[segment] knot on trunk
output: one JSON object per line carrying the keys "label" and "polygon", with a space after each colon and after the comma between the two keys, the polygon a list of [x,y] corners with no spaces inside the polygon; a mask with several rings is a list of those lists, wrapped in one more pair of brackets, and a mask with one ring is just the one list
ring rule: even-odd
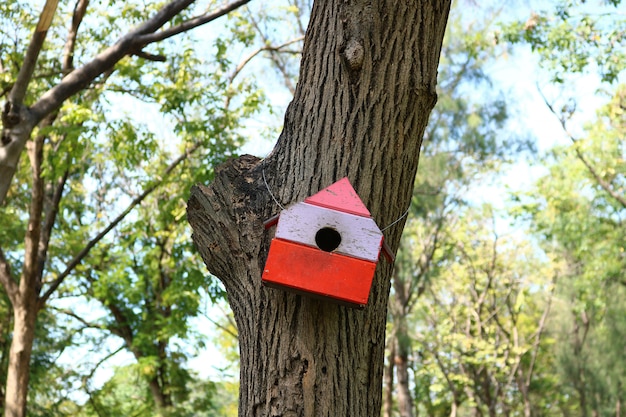
{"label": "knot on trunk", "polygon": [[363,64],[364,58],[364,48],[361,41],[355,38],[351,38],[347,43],[342,53],[347,65],[351,72],[357,72],[361,70]]}

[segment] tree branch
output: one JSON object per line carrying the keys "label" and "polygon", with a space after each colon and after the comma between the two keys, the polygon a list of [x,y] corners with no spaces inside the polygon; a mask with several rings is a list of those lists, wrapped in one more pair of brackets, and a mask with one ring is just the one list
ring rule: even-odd
{"label": "tree branch", "polygon": [[543,332],[545,328],[548,316],[550,311],[554,293],[555,291],[558,278],[558,274],[555,273],[550,290],[548,297],[547,304],[541,317],[539,322],[538,327],[533,344],[530,364],[529,365],[525,383],[527,389],[530,385],[532,376],[540,344],[540,340]]}
{"label": "tree branch", "polygon": [[58,179],[51,196],[46,208],[44,226],[40,238],[38,258],[39,262],[39,276],[43,276],[43,271],[47,257],[50,239],[59,209],[61,198],[63,194],[63,190],[67,181],[69,174],[69,169],[67,169],[59,179]]}
{"label": "tree branch", "polygon": [[112,67],[124,57],[135,52],[145,46],[139,39],[143,35],[156,31],[171,19],[195,1],[193,0],[173,0],[161,9],[151,18],[135,29],[123,36],[114,44],[98,55],[91,61],[70,73],[58,84],[43,94],[39,100],[31,107],[31,112],[37,122],[47,114],[60,107],[65,100],[80,91]]}
{"label": "tree branch", "polygon": [[[239,338],[238,334],[234,332],[227,327],[212,319],[209,315],[205,313],[204,315],[207,320],[208,320],[214,325],[230,336],[237,340],[239,339]],[[231,320],[227,317],[226,318],[227,320],[232,327],[232,323]],[[236,326],[233,327],[236,328]]]}
{"label": "tree branch", "polygon": [[13,107],[21,106],[25,97],[28,85],[32,77],[37,61],[49,28],[57,8],[58,0],[47,0],[40,16],[39,21],[29,45],[21,67],[16,80],[9,97],[9,101]]}
{"label": "tree branch", "polygon": [[[264,51],[277,51],[283,48],[292,44],[303,40],[303,37],[299,37],[283,44],[278,46],[267,45],[258,49],[250,54],[239,63],[233,72],[229,77],[229,86],[233,84],[234,80],[248,63],[255,57]],[[231,100],[231,95],[227,95],[225,101],[224,106],[225,110],[229,108]]]}
{"label": "tree branch", "polygon": [[[106,361],[114,356],[125,348],[126,347],[123,343],[120,347],[111,352],[106,355],[95,364],[93,368],[88,375],[86,375],[84,379],[88,381],[92,378],[95,373],[96,370]],[[89,390],[88,393],[90,394]]]}
{"label": "tree branch", "polygon": [[[284,81],[285,85],[290,91],[292,95],[295,94],[295,86],[293,85],[291,77],[288,72],[284,61],[276,54],[276,50],[269,49],[270,55],[271,60],[278,69],[283,76]],[[270,42],[269,38],[263,32],[252,14],[249,14],[248,17],[257,31],[261,37],[264,43],[269,44]]]}
{"label": "tree branch", "polygon": [[280,51],[284,48],[293,44],[304,40],[303,36],[296,38],[277,46],[267,45],[260,48],[253,52],[241,61],[237,66],[234,71],[229,78],[229,80],[231,83],[249,62],[256,56],[261,53],[265,51],[272,51],[276,52]]}
{"label": "tree branch", "polygon": [[0,249],[0,283],[4,288],[13,306],[16,302],[17,293],[18,289],[17,283],[13,280],[10,266],[1,248]]}
{"label": "tree branch", "polygon": [[214,20],[249,2],[251,0],[239,0],[224,6],[212,13],[194,18],[172,28],[155,33],[153,33],[196,0],[173,0],[150,19],[140,26],[122,37],[113,45],[108,48],[82,67],[70,73],[57,85],[48,91],[31,107],[31,111],[37,121],[58,107],[68,98],[83,89],[99,76],[110,69],[126,55],[135,54],[148,44],[160,41]]}
{"label": "tree branch", "polygon": [[[112,71],[113,67],[125,56],[139,53],[144,46],[150,43],[159,41],[212,21],[245,4],[251,0],[239,0],[224,6],[212,13],[197,17],[167,30],[154,34],[162,26],[196,0],[172,0],[151,18],[135,29],[123,36],[114,44],[98,55],[91,61],[66,75],[61,82],[42,95],[28,110],[22,104],[28,83],[32,76],[37,57],[45,37],[45,32],[36,31],[26,56],[28,60],[24,62],[18,80],[14,86],[2,115],[3,126],[2,141],[0,148],[0,183],[0,205],[4,202],[20,156],[34,126],[46,116],[59,108],[63,102],[86,87],[103,74]],[[55,10],[58,0],[48,0],[37,29],[49,27],[53,15],[50,11],[53,4]],[[80,7],[75,14],[77,24],[80,11]],[[71,46],[66,43],[66,49]]]}
{"label": "tree branch", "polygon": [[33,141],[29,141],[27,145],[27,151],[31,165],[32,176],[31,197],[30,201],[28,225],[24,241],[24,263],[20,285],[20,291],[24,296],[29,288],[34,288],[37,294],[40,289],[41,279],[41,275],[38,274],[39,268],[38,256],[41,233],[41,223],[43,211],[44,195],[44,191],[42,171],[44,136],[38,136]]}
{"label": "tree branch", "polygon": [[74,69],[73,63],[76,39],[78,33],[78,29],[84,18],[89,1],[90,0],[78,0],[75,5],[70,28],[68,32],[68,37],[65,44],[63,54],[63,61],[62,66],[64,75],[66,75]]}
{"label": "tree branch", "polygon": [[164,62],[166,61],[166,57],[162,55],[151,54],[144,51],[139,51],[133,54],[136,56],[150,61],[159,62]]}
{"label": "tree branch", "polygon": [[138,37],[138,42],[144,45],[160,41],[195,28],[210,22],[229,13],[234,10],[250,2],[250,0],[238,0],[225,5],[211,13],[195,17],[171,28],[156,33],[146,34]]}
{"label": "tree branch", "polygon": [[626,208],[626,198],[615,191],[608,182],[601,178],[597,171],[579,150],[578,146],[579,140],[573,136],[568,129],[564,118],[559,116],[552,105],[543,94],[539,88],[538,89],[539,93],[544,101],[544,102],[553,115],[558,119],[564,132],[573,143],[575,152],[577,157],[585,166],[590,173],[601,187],[624,208]]}
{"label": "tree branch", "polygon": [[70,262],[65,269],[51,284],[39,301],[42,306],[63,281],[82,261],[97,244],[112,230],[138,205],[164,182],[166,177],[181,163],[200,147],[200,144],[195,144],[188,150],[171,163],[164,172],[160,180],[154,183],[150,186],[141,194],[131,201],[125,210],[121,213],[106,227],[92,239],[85,246]]}
{"label": "tree branch", "polygon": [[78,315],[72,311],[68,309],[59,308],[54,306],[50,306],[51,309],[59,313],[64,314],[73,318],[85,326],[85,328],[99,329],[101,330],[105,329],[105,326],[98,324],[93,323],[86,320]]}

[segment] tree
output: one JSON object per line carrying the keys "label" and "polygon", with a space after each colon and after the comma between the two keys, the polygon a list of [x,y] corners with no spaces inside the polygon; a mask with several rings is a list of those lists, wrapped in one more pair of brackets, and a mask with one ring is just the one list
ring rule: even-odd
{"label": "tree", "polygon": [[571,146],[554,148],[549,155],[549,173],[538,182],[535,189],[521,199],[523,211],[529,219],[546,252],[563,263],[564,275],[559,282],[558,294],[561,301],[555,310],[553,334],[559,342],[556,351],[561,390],[569,394],[560,405],[565,410],[575,409],[582,415],[618,415],[624,403],[623,388],[626,383],[623,344],[614,342],[626,338],[623,302],[626,285],[624,280],[626,236],[623,219],[626,212],[626,206],[621,200],[626,175],[624,157],[626,150],[624,117],[625,87],[620,86],[610,101],[598,111],[598,119],[586,127],[584,137],[575,139]]}
{"label": "tree", "polygon": [[[557,118],[570,145],[556,147],[548,152],[545,160],[549,173],[538,181],[532,191],[520,198],[520,212],[528,217],[534,232],[548,255],[561,263],[563,272],[556,290],[558,299],[551,320],[550,330],[557,343],[553,353],[556,357],[559,391],[564,393],[557,403],[563,414],[592,415],[621,415],[623,409],[624,359],[623,343],[613,343],[624,338],[624,313],[621,302],[624,292],[624,218],[626,203],[624,198],[625,166],[624,86],[618,84],[624,69],[624,54],[626,42],[626,19],[615,10],[621,2],[617,0],[590,6],[579,1],[559,1],[555,10],[533,13],[527,21],[511,25],[505,31],[505,38],[514,42],[525,42],[542,57],[542,66],[547,67],[553,86],[571,90],[550,100],[549,88],[542,89],[546,106]],[[610,96],[609,102],[597,112],[597,118],[582,128],[573,127],[580,107],[570,85],[572,78],[581,74],[597,76],[600,95]]]}
{"label": "tree", "polygon": [[523,240],[496,233],[493,208],[486,205],[481,209],[473,208],[461,209],[459,219],[442,232],[441,248],[434,262],[438,267],[424,295],[416,307],[414,332],[414,355],[421,359],[414,366],[416,378],[424,392],[419,398],[428,415],[540,415],[550,409],[540,400],[551,397],[539,388],[549,386],[549,372],[547,376],[537,357],[543,355],[548,345],[545,340],[547,317],[551,306],[553,287],[551,265],[535,259],[532,246]]}
{"label": "tree", "polygon": [[[271,236],[263,230],[263,222],[278,211],[269,191],[284,205],[298,201],[345,176],[349,178],[379,225],[384,226],[402,217],[410,201],[422,137],[430,112],[436,101],[436,73],[450,2],[389,2],[373,4],[354,2],[315,3],[306,36],[299,81],[294,98],[286,113],[284,128],[272,153],[264,161],[248,155],[232,160],[216,171],[215,179],[208,187],[200,186],[193,189],[188,205],[188,217],[194,231],[194,240],[209,270],[223,282],[238,325],[241,363],[240,416],[291,415],[337,415],[370,416],[380,413],[386,308],[390,284],[391,264],[379,262],[367,308],[360,311],[299,295],[262,287],[260,279]],[[394,250],[398,244],[402,220],[386,231],[386,240]]]}
{"label": "tree", "polygon": [[[417,324],[408,320],[420,298],[424,293],[437,266],[435,253],[441,249],[443,230],[458,219],[457,213],[466,203],[465,196],[470,194],[470,187],[479,183],[480,177],[494,173],[499,161],[507,158],[507,152],[518,142],[500,133],[507,116],[506,107],[501,97],[480,101],[463,91],[469,88],[493,88],[482,68],[493,52],[493,46],[486,37],[479,35],[487,31],[486,22],[462,23],[461,16],[452,17],[447,30],[439,73],[441,80],[438,87],[439,101],[432,114],[425,136],[427,143],[422,153],[421,168],[417,174],[408,222],[404,231],[394,269],[389,311],[387,343],[388,356],[385,377],[384,416],[392,416],[395,391],[399,416],[414,416],[414,404],[420,398],[414,398],[410,375],[411,369],[412,341],[410,328]],[[394,385],[394,373],[397,381]]]}
{"label": "tree", "polygon": [[[93,278],[122,256],[106,258],[102,247],[113,240],[112,231],[129,219],[135,207],[152,202],[162,213],[149,224],[135,223],[160,235],[128,247],[137,252],[156,241],[162,252],[154,251],[148,258],[134,257],[154,263],[135,268],[145,274],[158,273],[167,282],[178,272],[188,278],[189,263],[177,266],[171,255],[191,261],[186,249],[190,242],[180,243],[184,205],[183,199],[148,199],[153,194],[172,186],[174,175],[177,183],[206,181],[212,176],[212,163],[231,153],[241,138],[235,133],[238,118],[250,113],[258,104],[259,97],[251,86],[233,81],[226,72],[227,62],[223,55],[228,42],[217,45],[216,71],[204,71],[183,38],[180,43],[158,44],[156,52],[148,52],[143,48],[171,38],[214,20],[247,3],[241,0],[194,15],[191,0],[175,1],[146,8],[144,4],[109,10],[103,25],[89,23],[90,2],[78,0],[73,8],[63,4],[56,15],[57,2],[48,0],[36,25],[30,17],[36,15],[28,6],[12,1],[0,5],[1,94],[7,100],[2,113],[2,140],[0,144],[0,278],[13,317],[4,406],[5,416],[25,416],[31,362],[38,317],[55,296],[88,295]],[[172,296],[172,286],[162,285],[144,305],[160,308],[163,314],[150,331],[165,330],[157,341],[160,352],[172,353],[162,345],[185,329],[180,312],[193,305],[200,279],[191,279],[183,284],[196,286],[188,298]],[[142,124],[133,124],[126,117],[105,116],[105,110],[118,93],[159,106],[178,134],[176,145]],[[130,318],[121,316],[121,322],[92,323],[76,317],[87,328],[113,329],[127,336],[128,332]],[[116,304],[106,297],[105,282],[99,282],[101,292],[94,291],[94,299],[102,300],[114,316]],[[132,352],[138,338],[122,338]],[[194,166],[193,174],[181,175],[181,167]],[[209,92],[215,89],[227,91],[219,99]],[[233,31],[233,37],[246,43],[246,35]],[[123,265],[135,254],[124,253]],[[28,160],[20,157],[26,148]],[[165,367],[163,355],[156,355]],[[166,381],[162,390],[171,389]],[[32,28],[32,39],[26,40]],[[59,15],[67,19],[59,23]],[[143,282],[153,282],[142,276]]]}

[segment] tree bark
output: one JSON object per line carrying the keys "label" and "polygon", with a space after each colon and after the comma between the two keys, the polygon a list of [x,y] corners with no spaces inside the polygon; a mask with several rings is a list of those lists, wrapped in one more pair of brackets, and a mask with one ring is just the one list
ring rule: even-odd
{"label": "tree bark", "polygon": [[[261,286],[261,276],[273,231],[265,231],[262,222],[278,212],[268,188],[283,205],[294,203],[347,176],[379,225],[384,227],[400,217],[409,205],[422,137],[430,112],[436,101],[435,85],[440,51],[450,5],[449,1],[364,2],[336,0],[322,4],[315,1],[305,41],[300,77],[293,100],[286,113],[283,131],[273,152],[264,161],[249,155],[233,160],[216,169],[215,181],[208,187],[194,186],[188,206],[188,219],[194,231],[193,238],[210,272],[222,279],[237,322],[240,339],[240,416],[374,416],[380,414],[386,311],[392,265],[379,261],[367,307],[361,311],[324,301]],[[402,221],[385,231],[386,240],[395,251],[403,225]]]}
{"label": "tree bark", "polygon": [[[5,417],[24,417],[26,414],[26,401],[28,389],[30,363],[35,331],[35,323],[38,310],[34,306],[24,305],[20,303],[14,306],[14,329],[9,356],[9,362],[6,386],[5,403]],[[26,370],[26,372],[19,372],[19,370]]]}

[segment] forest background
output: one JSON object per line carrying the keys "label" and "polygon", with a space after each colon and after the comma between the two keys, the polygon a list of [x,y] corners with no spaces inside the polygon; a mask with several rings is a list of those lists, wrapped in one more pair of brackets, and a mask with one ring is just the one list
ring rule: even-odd
{"label": "forest background", "polygon": [[[623,416],[626,393],[626,86],[626,13],[619,2],[579,2],[574,0],[500,5],[462,1],[454,3],[440,64],[438,100],[426,133],[413,198],[394,271],[388,318],[383,406],[383,416],[575,415]],[[49,234],[45,265],[41,266],[42,303],[38,312],[28,388],[28,416],[220,416],[237,415],[237,331],[218,280],[210,276],[192,245],[184,210],[192,184],[210,182],[217,163],[244,152],[266,155],[281,128],[281,118],[297,83],[299,58],[311,4],[294,0],[263,5],[251,2],[208,24],[157,43],[124,59],[41,123],[19,164],[0,210],[0,266],[4,275],[16,280],[28,265],[25,233],[33,214],[34,189],[41,188],[43,233]],[[78,3],[58,6],[24,102],[29,103],[158,8],[138,2]],[[0,5],[0,95],[9,99],[44,2],[7,1]],[[8,388],[9,350],[16,326],[10,289],[4,279],[0,300],[0,399]],[[179,23],[195,14],[190,9],[177,17]],[[219,6],[210,2],[196,7],[212,10]]]}

